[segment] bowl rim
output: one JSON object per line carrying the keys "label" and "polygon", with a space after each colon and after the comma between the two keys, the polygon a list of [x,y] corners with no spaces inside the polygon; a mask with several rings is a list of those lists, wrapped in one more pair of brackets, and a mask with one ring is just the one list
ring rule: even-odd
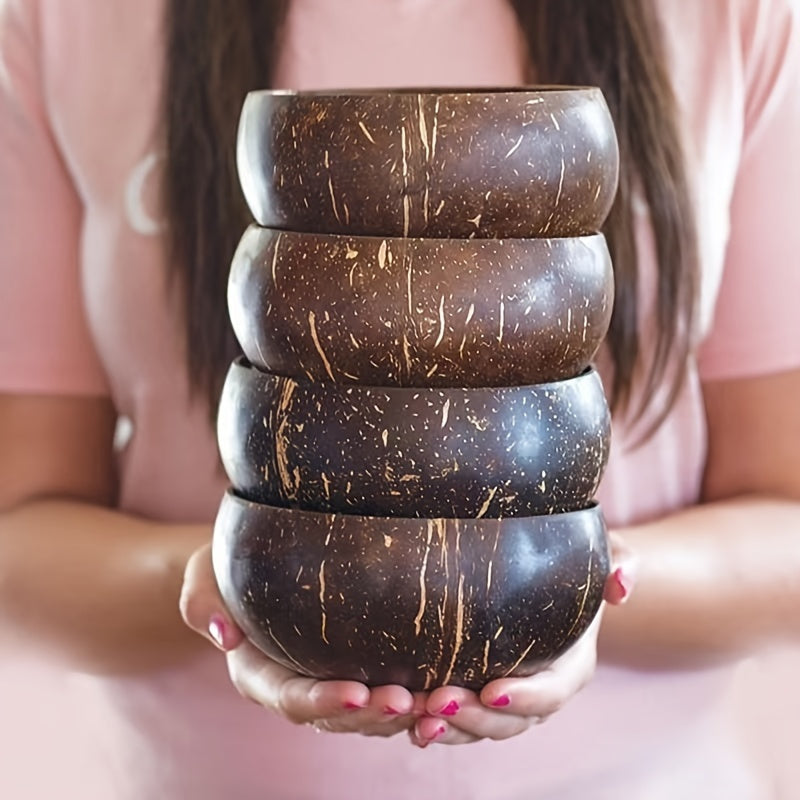
{"label": "bowl rim", "polygon": [[521,524],[533,520],[544,522],[562,520],[569,517],[588,516],[599,516],[602,524],[606,524],[602,504],[594,497],[588,504],[579,508],[549,514],[497,517],[443,517],[435,518],[369,515],[352,513],[344,511],[319,511],[273,505],[250,500],[238,493],[233,486],[227,486],[220,505],[231,503],[243,508],[253,507],[267,510],[271,513],[294,515],[295,520],[304,517],[317,519],[342,517],[352,522],[357,520],[384,521],[388,524],[411,523],[418,525],[421,531],[430,522],[441,522],[448,525],[469,525],[476,526],[498,524],[514,521]]}
{"label": "bowl rim", "polygon": [[509,98],[527,94],[535,97],[543,95],[554,96],[561,94],[574,96],[579,94],[604,96],[600,87],[590,85],[543,84],[542,85],[470,86],[463,87],[442,85],[423,86],[369,87],[304,89],[300,90],[285,88],[250,90],[246,96],[246,101],[252,98],[266,98],[331,99],[348,97],[379,98],[407,96],[452,97],[504,97]]}
{"label": "bowl rim", "polygon": [[288,235],[297,239],[316,240],[329,240],[333,243],[354,240],[365,242],[412,242],[421,247],[440,247],[449,242],[454,242],[463,247],[482,249],[493,244],[504,246],[511,243],[529,247],[533,250],[546,249],[551,246],[579,245],[590,246],[596,243],[608,242],[605,234],[601,231],[571,236],[543,237],[434,237],[391,235],[382,236],[374,234],[342,233],[328,233],[320,231],[308,231],[264,225],[253,221],[245,228],[240,241],[254,231]]}
{"label": "bowl rim", "polygon": [[472,395],[530,391],[534,390],[540,393],[552,391],[568,384],[575,386],[580,382],[590,381],[598,383],[601,394],[605,397],[605,390],[601,376],[594,363],[590,363],[579,373],[560,380],[512,386],[456,386],[452,387],[442,386],[425,387],[415,386],[387,386],[356,383],[342,383],[322,380],[312,381],[299,380],[294,377],[263,369],[252,363],[243,354],[236,357],[229,366],[227,375],[237,372],[241,374],[255,374],[260,383],[271,379],[291,381],[299,387],[304,387],[309,391],[329,390],[351,395],[382,393],[396,396],[421,394]]}

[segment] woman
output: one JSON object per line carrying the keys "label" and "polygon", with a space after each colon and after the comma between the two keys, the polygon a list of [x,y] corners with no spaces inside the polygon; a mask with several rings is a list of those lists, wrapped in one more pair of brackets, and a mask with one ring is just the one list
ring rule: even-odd
{"label": "woman", "polygon": [[[727,3],[583,2],[546,3],[292,0],[283,20],[279,3],[75,2],[5,0],[1,25],[0,206],[3,218],[0,335],[0,549],[3,632],[87,677],[71,681],[89,717],[99,716],[95,760],[108,774],[99,798],[407,797],[422,793],[453,797],[764,798],[767,791],[737,763],[715,716],[734,659],[769,639],[796,640],[800,631],[800,410],[800,355],[797,199],[800,165],[794,146],[800,127],[800,38],[787,0],[731,0]],[[608,521],[638,555],[637,589],[624,609],[607,608],[600,636],[601,665],[591,683],[542,727],[528,727],[566,702],[593,670],[594,640],[589,636],[552,671],[528,679],[494,682],[478,696],[448,687],[414,699],[397,687],[371,693],[359,684],[313,684],[276,667],[242,643],[219,603],[208,570],[209,526],[224,489],[210,420],[222,372],[232,353],[222,300],[229,254],[247,220],[238,198],[230,146],[243,91],[268,84],[298,88],[356,85],[510,85],[535,80],[602,84],[616,113],[624,157],[621,191],[607,231],[614,247],[619,299],[602,369],[616,402],[614,451],[600,494]],[[183,608],[189,624],[221,641],[235,686],[270,710],[243,703],[232,690],[222,657],[181,624],[176,605],[187,561]],[[408,730],[412,740],[324,734],[290,721],[373,734]],[[468,748],[440,746],[497,738]]]}

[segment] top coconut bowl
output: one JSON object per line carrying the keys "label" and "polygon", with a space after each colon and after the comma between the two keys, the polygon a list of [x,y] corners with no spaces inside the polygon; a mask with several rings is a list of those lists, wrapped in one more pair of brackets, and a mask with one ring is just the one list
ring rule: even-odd
{"label": "top coconut bowl", "polygon": [[389,236],[459,238],[516,238],[577,236],[598,232],[609,212],[617,186],[619,156],[613,122],[601,91],[596,88],[539,87],[513,90],[405,90],[321,92],[256,91],[246,96],[238,134],[238,171],[244,194],[255,220],[263,226],[301,231]]}

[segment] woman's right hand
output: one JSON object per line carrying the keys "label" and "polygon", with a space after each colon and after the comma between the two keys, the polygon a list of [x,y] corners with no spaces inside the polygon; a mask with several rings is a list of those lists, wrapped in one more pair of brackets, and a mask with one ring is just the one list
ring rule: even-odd
{"label": "woman's right hand", "polygon": [[385,686],[370,689],[363,684],[352,681],[321,681],[298,674],[270,659],[248,642],[227,611],[218,590],[212,567],[211,547],[208,543],[193,553],[186,567],[180,603],[182,616],[188,626],[205,637],[226,654],[228,669],[232,682],[241,695],[297,724],[307,724],[319,731],[342,732],[355,732],[370,736],[389,736],[411,729],[424,710],[424,697],[415,698],[410,692],[399,686]]}

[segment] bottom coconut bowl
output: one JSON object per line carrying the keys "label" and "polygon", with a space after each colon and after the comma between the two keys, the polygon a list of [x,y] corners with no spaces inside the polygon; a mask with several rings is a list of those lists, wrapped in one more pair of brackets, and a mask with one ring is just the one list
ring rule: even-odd
{"label": "bottom coconut bowl", "polygon": [[497,519],[436,519],[384,518],[299,511],[251,503],[229,492],[224,498],[216,520],[213,543],[214,570],[225,604],[252,643],[273,659],[297,672],[322,679],[353,679],[370,685],[399,684],[413,691],[449,684],[476,689],[498,677],[529,675],[541,669],[572,645],[591,623],[600,606],[609,564],[605,525],[599,505],[564,514]]}

